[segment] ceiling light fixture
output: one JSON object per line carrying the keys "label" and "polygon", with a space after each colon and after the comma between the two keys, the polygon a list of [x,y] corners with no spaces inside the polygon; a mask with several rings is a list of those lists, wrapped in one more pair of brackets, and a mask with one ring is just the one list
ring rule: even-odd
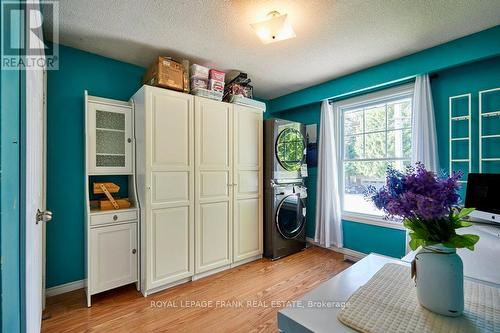
{"label": "ceiling light fixture", "polygon": [[288,18],[286,14],[281,15],[278,11],[271,11],[267,16],[266,20],[252,24],[250,25],[255,31],[258,36],[264,44],[267,44],[288,39],[296,37],[295,33]]}

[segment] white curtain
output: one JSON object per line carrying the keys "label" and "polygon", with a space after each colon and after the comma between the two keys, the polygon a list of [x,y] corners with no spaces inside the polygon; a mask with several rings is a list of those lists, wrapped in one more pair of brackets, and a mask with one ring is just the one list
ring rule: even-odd
{"label": "white curtain", "polygon": [[337,147],[339,140],[339,117],[335,114],[331,104],[326,100],[322,102],[319,138],[318,168],[317,187],[316,219],[315,242],[324,247],[334,246],[339,248],[343,247],[343,241],[341,225],[340,203],[338,182],[339,174]]}
{"label": "white curtain", "polygon": [[438,150],[436,132],[435,119],[429,75],[425,74],[416,77],[413,102],[412,123],[412,163],[421,162],[425,165],[426,169],[438,172],[439,170]]}

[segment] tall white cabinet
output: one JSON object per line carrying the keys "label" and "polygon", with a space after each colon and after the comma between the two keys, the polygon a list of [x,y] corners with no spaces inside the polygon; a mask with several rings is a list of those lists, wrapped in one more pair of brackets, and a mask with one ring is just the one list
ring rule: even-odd
{"label": "tall white cabinet", "polygon": [[[84,189],[85,187],[86,219],[85,234],[86,246],[85,259],[87,306],[91,306],[91,296],[104,291],[131,283],[138,282],[139,267],[138,262],[138,207],[135,199],[133,162],[134,158],[133,141],[132,107],[130,103],[93,96],[89,96],[85,90],[85,134],[86,140]],[[131,203],[131,207],[124,209],[103,210],[99,209],[99,200],[103,199],[93,193],[93,182],[114,182],[118,178],[129,189],[125,194]]]}
{"label": "tall white cabinet", "polygon": [[234,105],[233,113],[234,121],[234,143],[233,176],[234,202],[233,261],[238,262],[251,259],[263,253],[263,135],[263,121],[262,110],[238,105]]}
{"label": "tall white cabinet", "polygon": [[142,258],[141,262],[142,288],[143,295],[148,294],[180,282],[188,281],[194,273],[194,103],[194,96],[144,85],[132,98],[135,110],[136,164],[138,197],[141,207]]}
{"label": "tall white cabinet", "polygon": [[262,240],[262,195],[262,110],[220,102],[150,86],[144,86],[130,99],[135,111],[136,167],[137,190],[141,211],[141,287],[144,295],[181,283],[208,275],[261,257],[263,249]]}
{"label": "tall white cabinet", "polygon": [[232,122],[233,118],[232,105],[208,99],[195,97],[195,232],[195,272],[199,274],[232,264],[232,250],[233,210],[233,129]]}

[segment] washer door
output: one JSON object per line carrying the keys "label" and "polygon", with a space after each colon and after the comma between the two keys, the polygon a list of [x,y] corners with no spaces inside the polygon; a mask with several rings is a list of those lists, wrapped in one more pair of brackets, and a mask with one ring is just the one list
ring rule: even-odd
{"label": "washer door", "polygon": [[304,138],[300,131],[294,128],[284,128],[279,134],[276,141],[276,157],[279,163],[285,170],[290,171],[296,171],[300,170],[302,164],[304,159],[304,155],[305,143]]}
{"label": "washer door", "polygon": [[305,223],[305,214],[304,207],[305,209],[304,201],[300,197],[298,193],[294,193],[287,196],[283,198],[279,204],[276,215],[276,222],[277,228],[280,233],[284,238],[289,239],[295,238],[299,234],[303,228]]}

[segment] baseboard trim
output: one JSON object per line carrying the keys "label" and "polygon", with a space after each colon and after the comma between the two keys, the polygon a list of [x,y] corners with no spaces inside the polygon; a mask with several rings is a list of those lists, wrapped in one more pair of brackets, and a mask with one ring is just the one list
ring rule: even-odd
{"label": "baseboard trim", "polygon": [[148,290],[143,290],[142,293],[144,297],[146,297],[150,295],[164,290],[167,289],[192,281],[192,277],[188,277],[177,281],[165,284],[165,285],[155,287]]}
{"label": "baseboard trim", "polygon": [[344,260],[357,261],[358,261],[364,258],[367,254],[353,250],[347,248],[343,248],[331,247],[327,248],[320,245],[311,238],[307,237],[306,240],[307,242],[312,244],[316,246],[322,247],[324,248],[344,255]]}
{"label": "baseboard trim", "polygon": [[231,264],[230,267],[230,268],[234,268],[251,262],[262,259],[263,255],[261,254],[257,254],[259,255],[252,256],[238,261]]}
{"label": "baseboard trim", "polygon": [[348,260],[356,262],[362,259],[367,256],[367,254],[353,250],[345,248],[341,249],[340,249],[344,255],[344,260]]}
{"label": "baseboard trim", "polygon": [[85,280],[78,280],[76,281],[75,281],[60,285],[48,288],[45,289],[45,293],[46,297],[50,297],[70,292],[75,290],[82,289],[85,287]]}
{"label": "baseboard trim", "polygon": [[231,268],[231,266],[232,265],[228,264],[221,267],[216,268],[196,274],[192,276],[192,281],[194,281],[216,274],[220,272],[225,271]]}

